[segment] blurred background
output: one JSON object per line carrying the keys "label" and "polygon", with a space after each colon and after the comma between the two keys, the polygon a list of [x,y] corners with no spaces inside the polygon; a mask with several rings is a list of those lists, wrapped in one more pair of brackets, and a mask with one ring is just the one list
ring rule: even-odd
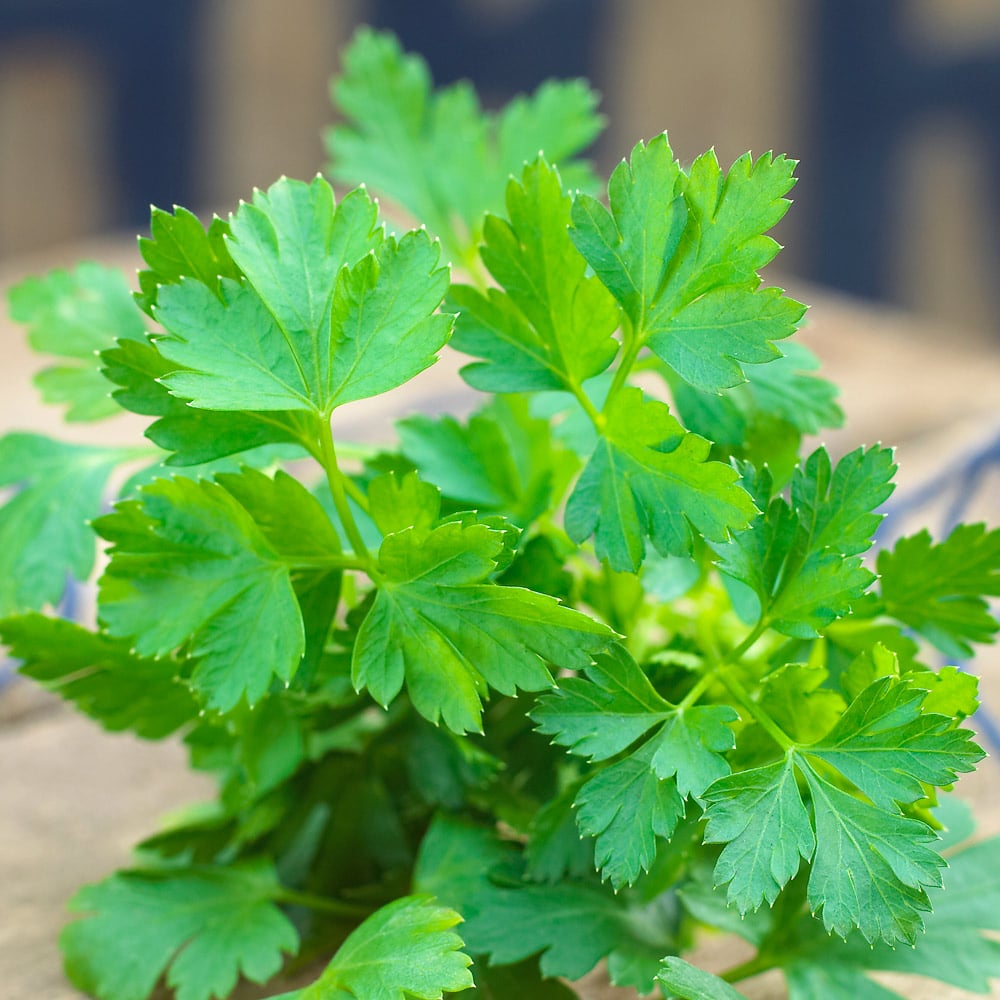
{"label": "blurred background", "polygon": [[280,174],[309,177],[324,164],[319,131],[333,119],[326,85],[355,26],[362,22],[396,30],[405,46],[425,55],[438,82],[470,77],[491,106],[549,76],[588,76],[602,92],[610,126],[592,155],[607,170],[639,139],[667,129],[682,161],[714,144],[725,163],[747,149],[781,151],[802,160],[795,209],[782,224],[783,270],[866,298],[906,307],[978,338],[1000,338],[1000,3],[993,0],[486,0],[177,0],[154,5],[127,0],[0,0],[0,259],[20,256],[101,233],[145,230],[150,203],[226,212],[255,185],[266,186]]}

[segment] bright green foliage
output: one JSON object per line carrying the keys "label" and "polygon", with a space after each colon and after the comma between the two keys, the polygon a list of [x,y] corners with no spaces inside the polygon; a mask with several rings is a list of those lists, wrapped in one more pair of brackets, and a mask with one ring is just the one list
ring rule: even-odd
{"label": "bright green foliage", "polygon": [[461,952],[462,940],[452,928],[462,920],[459,914],[436,904],[430,896],[407,896],[396,900],[377,911],[353,931],[339,948],[331,962],[314,984],[292,994],[283,995],[288,1000],[334,1000],[341,997],[359,1000],[439,1000],[443,994],[463,991],[474,985],[468,968],[472,960]]}
{"label": "bright green foliage", "polygon": [[972,732],[954,728],[952,717],[925,713],[925,694],[921,689],[886,678],[872,684],[850,705],[824,739],[809,746],[809,753],[830,764],[859,788],[877,805],[890,809],[896,803],[912,802],[922,797],[922,784],[941,787],[951,784],[961,771],[971,771],[984,754],[971,740]]}
{"label": "bright green foliage", "polygon": [[588,778],[576,798],[577,821],[582,832],[596,837],[596,863],[615,888],[635,882],[643,871],[648,871],[656,854],[656,837],[670,838],[684,812],[684,800],[689,797],[700,798],[711,784],[730,771],[721,754],[733,747],[733,734],[728,724],[736,720],[736,713],[725,706],[679,708],[660,698],[639,666],[620,646],[586,669],[589,680],[573,678],[562,681],[557,692],[542,699],[532,714],[541,732],[554,736],[555,741],[594,761],[607,761],[643,740],[638,749]]}
{"label": "bright green foliage", "polygon": [[728,899],[743,914],[760,906],[762,902],[773,903],[781,890],[799,869],[802,860],[811,858],[816,845],[808,814],[797,789],[792,760],[786,759],[760,768],[739,772],[719,781],[706,793],[708,822],[705,835],[706,842],[726,844],[714,869],[716,884],[728,886]]}
{"label": "bright green foliage", "polygon": [[[496,118],[484,116],[472,87],[462,82],[434,92],[426,64],[416,55],[404,55],[393,37],[362,29],[344,54],[344,74],[333,88],[333,100],[349,121],[329,131],[326,143],[333,160],[331,170],[334,179],[354,184],[364,182],[406,209],[438,235],[456,265],[473,255],[484,213],[501,209],[507,178],[543,150],[550,161],[562,164],[588,145],[599,132],[603,121],[595,113],[596,95],[581,81],[544,83],[533,96],[515,100]],[[574,164],[564,164],[565,179],[570,188],[587,182],[588,173]]]}
{"label": "bright green foliage", "polygon": [[10,655],[22,661],[20,672],[55,692],[110,731],[130,730],[146,739],[160,739],[194,719],[198,712],[198,705],[188,689],[176,676],[176,663],[141,658],[131,652],[127,643],[102,634],[96,634],[68,621],[32,613],[7,618],[0,622],[0,640],[9,647]]}
{"label": "bright green foliage", "polygon": [[723,980],[675,956],[665,958],[657,978],[665,988],[668,996],[682,1000],[741,1000],[742,995]]}
{"label": "bright green foliage", "polygon": [[1000,944],[983,932],[1000,930],[1000,840],[994,838],[952,854],[944,876],[945,890],[931,893],[932,912],[925,917],[926,928],[915,949],[889,947],[883,944],[870,947],[855,937],[845,942],[816,933],[813,928],[803,927],[804,939],[782,964],[789,988],[790,1000],[811,1000],[818,995],[831,1000],[852,1000],[859,997],[875,1000],[896,1000],[901,994],[873,982],[866,971],[894,971],[924,976],[972,992],[987,994],[1000,962]]}
{"label": "bright green foliage", "polygon": [[843,423],[843,414],[836,402],[837,390],[833,384],[813,374],[819,366],[819,360],[802,344],[785,340],[780,347],[784,356],[768,363],[750,366],[746,372],[748,382],[716,393],[706,392],[693,388],[664,366],[659,370],[669,385],[677,415],[686,428],[714,442],[717,457],[728,455],[762,468],[766,464],[777,484],[785,484],[798,463],[798,454],[803,434],[816,434],[824,427],[840,427]]}
{"label": "bright green foliage", "polygon": [[769,485],[766,472],[752,491],[766,511],[750,527],[725,544],[713,543],[722,573],[749,587],[758,605],[758,619],[785,635],[811,639],[825,626],[845,615],[875,579],[857,556],[869,547],[881,517],[873,512],[890,496],[895,469],[891,450],[874,447],[857,449],[840,460],[834,469],[825,448],[817,449],[792,478],[790,503],[779,496],[768,503]]}
{"label": "bright green foliage", "polygon": [[914,686],[929,691],[923,703],[924,710],[947,716],[954,719],[963,719],[972,715],[976,712],[980,704],[978,694],[978,678],[955,667],[948,666],[936,671],[912,671],[905,676]]}
{"label": "bright green foliage", "polygon": [[216,480],[247,512],[270,547],[287,563],[306,563],[340,555],[341,543],[334,528],[319,502],[302,484],[286,473],[278,471],[272,478],[255,469],[245,468],[238,474],[226,473],[217,475]]}
{"label": "bright green foliage", "polygon": [[790,203],[782,196],[791,188],[793,163],[783,157],[740,158],[725,177],[712,150],[695,160],[688,175],[678,166],[664,133],[647,144],[637,143],[630,160],[617,166],[608,185],[610,211],[588,195],[578,196],[573,205],[571,236],[584,257],[626,311],[635,345],[647,344],[682,380],[703,391],[715,391],[745,381],[744,364],[769,362],[781,354],[772,342],[792,335],[806,308],[774,288],[760,289],[757,271],[775,257],[779,245],[763,235],[780,220]]}
{"label": "bright green foliage", "polygon": [[[925,888],[939,885],[944,859],[928,846],[937,836],[923,822],[900,815],[896,804],[910,804],[923,797],[923,782],[939,786],[951,784],[960,772],[971,770],[982,755],[968,731],[954,729],[949,718],[921,712],[924,693],[898,680],[884,677],[859,694],[824,740],[788,752],[781,761],[724,778],[707,790],[707,841],[726,844],[716,865],[716,884],[728,886],[728,899],[742,912],[773,901],[803,860],[812,860],[808,899],[813,910],[821,910],[826,928],[842,936],[857,927],[868,941],[913,941],[921,925],[921,913],[929,908]],[[830,767],[866,795],[873,805],[844,791],[841,783],[830,777]],[[796,772],[804,779],[812,804],[812,826],[796,780]]]}
{"label": "bright green foliage", "polygon": [[43,277],[28,278],[11,289],[9,302],[12,319],[28,327],[29,342],[35,352],[58,356],[62,363],[42,370],[34,379],[46,403],[67,404],[66,419],[70,421],[97,420],[120,412],[109,397],[111,387],[100,372],[96,357],[99,352],[113,345],[115,339],[140,340],[145,336],[144,323],[133,307],[128,288],[120,272],[94,263],[82,263],[72,272],[56,270]]}
{"label": "bright green foliage", "polygon": [[828,685],[828,671],[823,667],[797,663],[786,664],[762,678],[760,703],[775,722],[798,743],[810,743],[819,740],[831,731],[843,714],[846,706],[843,696]]}
{"label": "bright green foliage", "polygon": [[68,924],[60,937],[69,975],[76,986],[104,1000],[146,1000],[163,974],[179,1000],[205,1000],[228,997],[241,974],[254,982],[265,982],[280,970],[284,954],[297,952],[300,942],[294,926],[273,903],[282,891],[271,865],[249,861],[222,868],[198,868],[151,872],[122,872],[100,883],[82,888],[69,904],[73,910],[91,915]]}
{"label": "bright green foliage", "polygon": [[0,509],[0,614],[40,609],[47,604],[56,604],[62,597],[69,576],[85,581],[94,566],[94,538],[86,523],[99,512],[112,468],[130,456],[130,450],[67,444],[36,434],[16,433],[0,437],[0,487],[19,488]]}
{"label": "bright green foliage", "polygon": [[[330,135],[334,175],[363,185],[336,198],[327,180],[279,180],[223,221],[154,209],[136,295],[113,273],[91,266],[18,285],[11,304],[36,348],[64,359],[43,386],[76,419],[123,409],[148,418],[151,447],[74,447],[26,433],[0,439],[0,636],[32,677],[108,728],[151,739],[177,734],[194,768],[216,779],[218,798],[180,812],[140,844],[139,866],[80,892],[62,946],[73,983],[102,1000],[147,1000],[164,986],[181,1000],[229,999],[241,974],[259,981],[319,960],[327,971],[284,1000],[572,999],[575,981],[604,960],[612,982],[641,993],[732,1000],[743,977],[782,968],[793,998],[894,998],[868,972],[900,968],[983,990],[1000,965],[996,843],[954,853],[971,830],[942,795],[984,756],[961,724],[979,705],[976,678],[952,666],[934,670],[930,646],[962,658],[997,632],[988,601],[1000,593],[1000,531],[962,526],[940,545],[917,533],[878,555],[881,584],[864,560],[892,489],[892,451],[864,446],[833,462],[824,448],[801,455],[804,437],[842,421],[835,390],[793,335],[805,308],[760,279],[779,247],[768,234],[787,209],[793,163],[782,156],[742,157],[726,172],[711,151],[682,169],[663,135],[637,145],[608,182],[609,206],[573,189],[588,173],[574,157],[601,125],[585,83],[550,84],[488,116],[466,83],[433,92],[426,67],[389,37],[363,29],[344,56],[345,78],[333,88],[344,121]],[[340,406],[388,393],[433,364],[455,327],[467,385],[495,394],[450,416],[443,387],[430,414],[404,416],[393,444],[381,423],[393,399],[339,413]],[[38,613],[91,571],[96,547],[87,520],[108,546],[95,609],[98,631]],[[703,926],[744,937],[757,955],[714,976],[684,962]],[[386,231],[370,190],[419,217],[430,229]],[[467,276],[452,286],[448,258]]]}
{"label": "bright green foliage", "polygon": [[918,632],[949,656],[960,658],[972,655],[971,642],[991,642],[998,627],[983,597],[1000,595],[1000,529],[987,532],[984,525],[959,525],[944,542],[934,545],[927,530],[899,540],[891,551],[881,551],[878,561],[882,601],[887,613]]}
{"label": "bright green foliage", "polygon": [[840,391],[831,382],[813,374],[820,366],[820,362],[810,350],[798,342],[788,341],[781,345],[782,357],[766,364],[753,366],[746,373],[749,380],[745,388],[757,409],[789,421],[805,434],[815,434],[825,427],[835,428],[841,426],[844,416],[835,400]]}
{"label": "bright green foliage", "polygon": [[136,295],[136,302],[144,312],[152,316],[157,303],[159,286],[178,284],[185,278],[194,279],[208,287],[221,297],[221,278],[239,280],[241,275],[230,255],[225,242],[230,230],[227,224],[216,216],[206,230],[195,215],[182,207],[176,207],[173,213],[154,208],[151,213],[150,238],[139,238],[139,248],[147,265],[138,275],[140,290]]}
{"label": "bright green foliage", "polygon": [[502,843],[492,831],[452,819],[438,816],[423,840],[414,878],[416,890],[432,892],[464,914],[463,937],[471,954],[488,956],[491,965],[508,966],[538,955],[542,977],[580,978],[606,956],[612,981],[647,993],[653,987],[660,956],[672,949],[671,928],[656,904],[647,906],[614,894],[592,881],[566,880],[549,886],[523,881],[507,871],[515,858],[511,845]]}
{"label": "bright green foliage", "polygon": [[518,690],[541,690],[553,684],[548,664],[571,669],[584,667],[611,640],[611,630],[548,597],[518,588],[496,586],[487,581],[505,552],[505,532],[484,523],[449,521],[432,528],[410,527],[386,536],[379,551],[378,569],[382,582],[375,601],[361,628],[354,649],[352,675],[357,688],[365,687],[380,704],[386,705],[396,697],[404,682],[415,709],[434,723],[440,720],[456,732],[481,729],[481,706],[488,687],[512,696]]}
{"label": "bright green foliage", "polygon": [[597,554],[618,571],[636,571],[644,558],[646,536],[660,554],[690,555],[696,533],[716,542],[724,542],[730,533],[747,525],[756,510],[748,494],[737,484],[738,474],[729,466],[708,460],[709,443],[699,436],[685,432],[663,403],[644,398],[639,388],[628,388],[619,393],[607,407],[598,445],[567,503],[565,520],[567,533],[578,542],[594,534]]}
{"label": "bright green foliage", "polygon": [[188,279],[160,290],[156,317],[170,335],[157,343],[163,356],[188,370],[164,377],[170,391],[200,407],[219,410],[305,410],[327,417],[337,405],[382,393],[403,383],[427,367],[450,334],[451,318],[433,314],[447,289],[448,270],[439,266],[439,250],[422,231],[408,234],[398,242],[375,228],[375,207],[360,190],[344,198],[334,212],[332,189],[319,177],[310,185],[283,179],[240,209],[231,221],[230,253],[248,279],[242,285],[223,280],[220,300],[209,287]]}
{"label": "bright green foliage", "polygon": [[[206,481],[160,480],[141,490],[139,499],[120,503],[115,513],[95,521],[95,529],[112,544],[111,559],[100,584],[101,620],[112,635],[131,638],[140,656],[163,656],[184,645],[197,662],[190,680],[206,705],[226,712],[245,697],[251,704],[263,697],[273,677],[290,680],[304,652],[302,617],[290,581],[289,566],[241,504],[222,487]],[[161,614],[164,607],[171,607],[171,615]]]}
{"label": "bright green foliage", "polygon": [[439,486],[446,497],[459,505],[477,509],[502,512],[519,526],[524,526],[549,509],[553,496],[558,496],[568,478],[577,470],[576,458],[553,442],[548,422],[530,415],[526,400],[517,396],[499,396],[488,406],[476,412],[464,425],[450,416],[433,419],[418,414],[397,423],[401,453],[428,479]]}
{"label": "bright green foliage", "polygon": [[931,846],[937,835],[920,821],[872,806],[838,788],[834,783],[809,766],[805,771],[815,811],[816,849],[809,881],[809,901],[814,910],[820,908],[825,929],[843,937],[856,928],[868,942],[880,941],[913,943],[923,926],[922,916],[930,907],[925,888],[941,885],[940,869],[947,864]]}
{"label": "bright green foliage", "polygon": [[301,445],[317,437],[317,425],[314,415],[303,411],[227,412],[195,408],[172,394],[160,380],[165,376],[178,370],[178,365],[165,359],[151,343],[125,340],[116,348],[103,352],[102,357],[106,377],[118,387],[113,394],[116,401],[123,407],[133,412],[158,418],[146,429],[146,436],[167,453],[166,465],[188,468],[214,462],[227,456],[240,454],[269,445]]}
{"label": "bright green foliage", "polygon": [[620,309],[596,276],[586,276],[587,263],[574,246],[568,231],[571,201],[563,192],[558,172],[541,158],[525,168],[521,182],[512,180],[507,188],[507,220],[488,215],[484,227],[483,262],[501,287],[483,292],[464,285],[452,288],[449,301],[460,311],[453,347],[484,359],[461,370],[468,384],[485,391],[510,392],[578,387],[607,368],[617,353],[618,343],[612,336],[620,324]]}

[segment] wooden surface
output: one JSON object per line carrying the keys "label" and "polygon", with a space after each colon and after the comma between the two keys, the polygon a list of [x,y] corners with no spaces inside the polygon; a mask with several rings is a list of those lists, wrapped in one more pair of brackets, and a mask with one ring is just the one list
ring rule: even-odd
{"label": "wooden surface", "polygon": [[[67,1000],[79,996],[63,981],[56,943],[67,897],[83,882],[98,880],[128,861],[130,845],[154,830],[165,812],[213,793],[206,779],[186,772],[183,754],[175,743],[148,744],[125,736],[110,736],[27,684],[15,681],[0,694],[0,995],[8,1000]],[[825,438],[838,452],[863,442],[898,443],[901,491],[910,490],[999,430],[1000,357],[908,318],[864,308],[796,286],[795,295],[815,304],[805,340],[823,357],[826,374],[842,387],[848,425]],[[468,410],[475,398],[455,376],[461,359],[451,355],[405,388],[376,403],[352,405],[339,433],[358,440],[389,440],[391,418],[418,410]],[[0,428],[61,433],[57,412],[42,407],[28,379],[38,364],[24,347],[22,333],[5,320],[0,320],[4,364],[0,370]],[[984,833],[1000,833],[1000,764],[986,759],[978,773],[962,780],[959,792],[973,801]],[[129,242],[112,242],[71,248],[0,270],[0,290],[25,273],[53,264],[70,264],[83,252],[130,267],[135,264]],[[881,977],[912,1000],[957,1000],[969,994],[898,977]],[[128,442],[143,424],[129,419],[92,428],[73,428],[72,437]],[[1000,657],[992,647],[979,663],[985,701],[1000,712]],[[740,943],[715,938],[697,956],[708,965],[720,968],[736,960]],[[770,975],[740,986],[753,1000],[776,1000],[784,995],[779,976]],[[1000,522],[1000,490],[982,498],[975,516]],[[625,1000],[635,994],[608,988],[591,976],[588,997]]]}

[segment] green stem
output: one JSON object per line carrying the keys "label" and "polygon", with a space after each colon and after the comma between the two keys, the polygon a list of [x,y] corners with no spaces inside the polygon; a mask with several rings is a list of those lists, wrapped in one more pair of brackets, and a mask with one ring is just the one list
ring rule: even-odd
{"label": "green stem", "polygon": [[276,896],[276,902],[301,906],[314,910],[354,920],[364,919],[374,913],[374,908],[358,904],[349,903],[334,899],[288,889],[282,888]]}
{"label": "green stem", "polygon": [[623,356],[615,372],[608,394],[605,406],[611,401],[624,385],[627,378],[633,368],[644,343],[643,338],[638,334],[628,317],[624,316],[622,325],[624,348]]}
{"label": "green stem", "polygon": [[678,711],[682,711],[694,705],[715,679],[714,674],[710,672],[706,672],[692,688],[677,706]]}
{"label": "green stem", "polygon": [[591,420],[598,432],[602,433],[606,425],[606,419],[603,414],[598,411],[590,399],[580,385],[572,379],[565,378],[563,382],[576,398],[587,415]]}
{"label": "green stem", "polygon": [[372,566],[372,558],[364,542],[349,506],[344,484],[345,480],[338,467],[331,426],[327,418],[321,421],[320,433],[321,463],[324,468],[333,502],[355,555],[369,568]]}
{"label": "green stem", "polygon": [[295,557],[293,565],[294,569],[309,569],[313,568],[322,569],[353,569],[367,572],[370,567],[370,562],[353,555],[330,555],[311,558],[307,557]]}
{"label": "green stem", "polygon": [[775,741],[786,753],[795,747],[794,742],[767,713],[761,706],[753,701],[747,691],[739,681],[723,670],[716,674],[720,680],[732,696],[738,703]]}
{"label": "green stem", "polygon": [[720,655],[711,633],[706,631],[702,636],[702,641],[712,654],[714,661],[691,690],[678,705],[679,710],[692,706],[716,678],[721,671],[736,664],[754,644],[767,629],[767,623],[762,619],[737,647],[724,655]]}
{"label": "green stem", "polygon": [[370,513],[370,509],[368,499],[364,492],[353,480],[345,476],[342,479],[345,490],[348,495],[356,504],[360,508],[366,513]]}
{"label": "green stem", "polygon": [[720,978],[729,983],[734,983],[763,973],[777,967],[778,963],[775,959],[767,955],[760,953],[752,958],[723,972],[718,974]]}
{"label": "green stem", "polygon": [[732,650],[726,657],[727,662],[732,663],[738,662],[745,654],[767,630],[769,623],[763,618],[737,647]]}

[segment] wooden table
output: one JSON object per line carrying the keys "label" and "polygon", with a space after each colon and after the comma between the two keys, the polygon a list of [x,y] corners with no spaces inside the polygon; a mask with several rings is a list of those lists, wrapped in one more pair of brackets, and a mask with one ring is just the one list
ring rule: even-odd
{"label": "wooden table", "polygon": [[[9,1000],[66,1000],[79,996],[63,980],[56,942],[66,899],[81,883],[98,880],[128,862],[130,846],[156,828],[159,816],[186,803],[213,795],[209,781],[186,771],[183,750],[174,742],[151,744],[126,736],[111,736],[25,683],[14,682],[0,696],[0,994]],[[804,339],[823,359],[827,376],[841,386],[848,424],[825,438],[838,452],[866,441],[898,444],[900,490],[907,491],[1000,430],[1000,351],[948,332],[924,327],[912,318],[860,306],[791,282],[794,295],[815,304]],[[0,320],[4,364],[0,370],[0,428],[51,432],[78,440],[128,441],[141,432],[142,421],[129,419],[64,431],[56,411],[42,406],[28,379],[40,363],[27,351],[22,333],[5,318]],[[413,411],[468,410],[476,398],[456,376],[460,358],[448,355],[438,365],[384,400],[352,405],[340,435],[358,440],[389,440],[391,419]],[[26,274],[91,256],[132,269],[138,264],[130,241],[114,239],[82,247],[70,247],[0,268],[0,291]],[[1000,832],[1000,764],[986,759],[978,773],[963,779],[959,790],[974,802],[983,834]],[[954,1000],[971,995],[914,980],[884,977],[912,1000]],[[995,646],[980,658],[984,699],[1000,710],[1000,657]],[[783,993],[779,975],[762,976],[740,988],[757,1000],[777,1000]],[[730,964],[733,942],[716,939],[698,956],[709,964]],[[995,523],[1000,522],[1000,490],[982,497],[973,515]],[[605,987],[592,976],[591,997],[624,1000],[635,994]]]}

